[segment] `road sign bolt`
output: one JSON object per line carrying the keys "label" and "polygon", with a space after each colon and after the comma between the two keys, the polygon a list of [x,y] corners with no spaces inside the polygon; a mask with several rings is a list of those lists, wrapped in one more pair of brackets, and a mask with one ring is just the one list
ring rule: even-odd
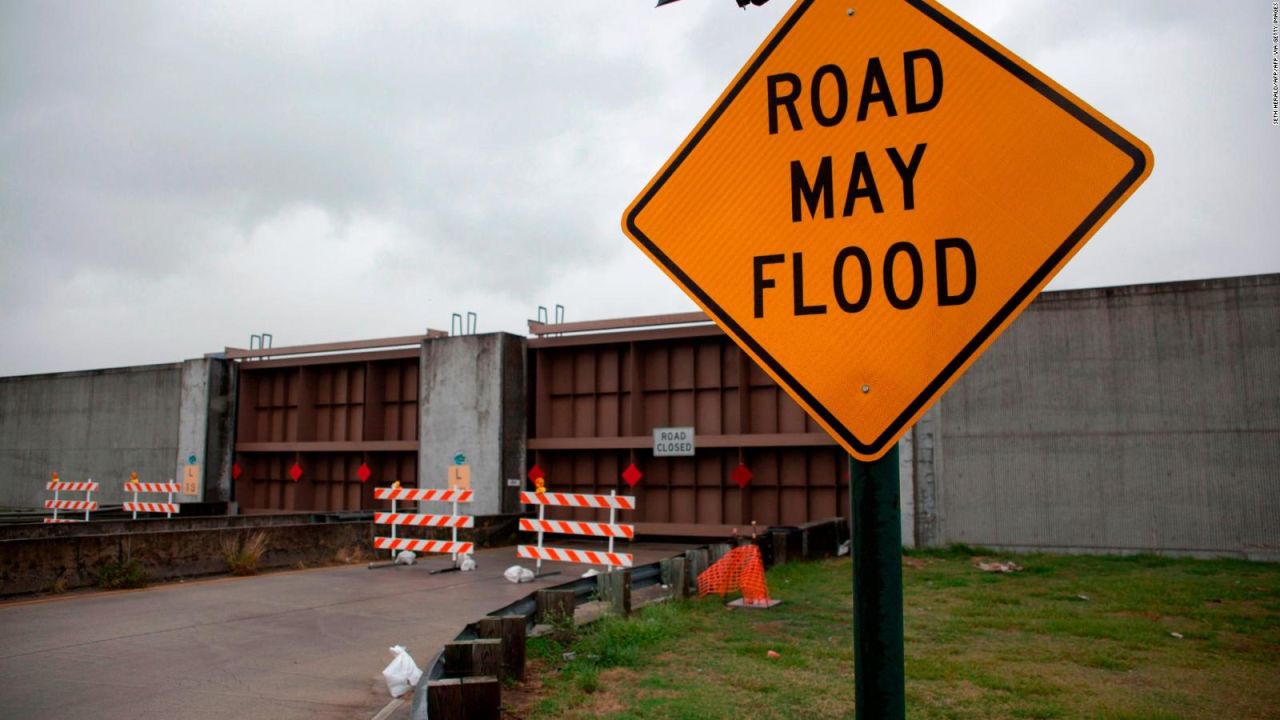
{"label": "road sign bolt", "polygon": [[866,384],[865,384],[861,386],[861,390],[864,394],[868,393],[872,390],[871,389],[870,385]]}
{"label": "road sign bolt", "polygon": [[847,15],[851,17],[853,16],[855,12],[853,8],[848,8],[847,11]]}

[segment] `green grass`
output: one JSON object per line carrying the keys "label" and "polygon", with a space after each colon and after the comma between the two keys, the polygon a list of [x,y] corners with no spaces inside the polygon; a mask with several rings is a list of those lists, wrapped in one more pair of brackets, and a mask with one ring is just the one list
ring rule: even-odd
{"label": "green grass", "polygon": [[[981,573],[972,566],[976,555],[999,556],[982,548],[955,547],[945,551],[914,553],[904,558],[906,665],[909,718],[1280,718],[1280,567],[1232,560],[1202,561],[1148,557],[1017,556],[1022,572],[1004,575]],[[626,620],[607,618],[563,643],[543,637],[529,641],[535,674],[543,683],[531,703],[513,714],[530,718],[837,718],[852,717],[851,570],[848,558],[783,566],[768,573],[771,594],[785,603],[772,611],[728,611],[718,598],[651,606]]]}

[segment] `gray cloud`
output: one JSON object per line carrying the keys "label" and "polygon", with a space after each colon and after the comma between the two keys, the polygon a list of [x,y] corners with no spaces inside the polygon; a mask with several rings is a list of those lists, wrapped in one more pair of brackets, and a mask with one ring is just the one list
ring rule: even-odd
{"label": "gray cloud", "polygon": [[[691,305],[618,231],[620,212],[673,150],[785,10],[782,0],[741,13],[727,0],[690,0],[658,11],[642,0],[547,3],[221,4],[27,2],[0,5],[0,364],[4,374],[171,360],[246,342],[249,332],[271,330],[282,344],[378,336],[447,326],[450,311],[478,310],[483,330],[520,330],[537,305],[564,302],[576,319],[686,309]],[[1269,203],[1277,183],[1278,131],[1269,123],[1269,3],[972,2],[954,2],[954,9],[1149,142],[1157,153],[1157,172],[1054,284],[1067,287],[1276,271],[1280,261]]]}

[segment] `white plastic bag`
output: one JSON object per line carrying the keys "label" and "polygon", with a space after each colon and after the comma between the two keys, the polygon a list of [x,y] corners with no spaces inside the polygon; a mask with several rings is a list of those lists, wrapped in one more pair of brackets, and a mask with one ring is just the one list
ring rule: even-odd
{"label": "white plastic bag", "polygon": [[416,553],[406,550],[404,550],[397,554],[395,561],[396,564],[400,564],[408,566],[413,565],[416,559]]}
{"label": "white plastic bag", "polygon": [[403,646],[396,645],[389,648],[395,656],[391,662],[382,672],[392,698],[399,697],[414,687],[420,679],[422,672]]}
{"label": "white plastic bag", "polygon": [[464,553],[459,556],[459,570],[462,572],[467,572],[475,570],[476,564],[470,553]]}
{"label": "white plastic bag", "polygon": [[504,577],[509,581],[513,583],[531,582],[535,579],[533,571],[518,565],[514,565],[504,571]]}

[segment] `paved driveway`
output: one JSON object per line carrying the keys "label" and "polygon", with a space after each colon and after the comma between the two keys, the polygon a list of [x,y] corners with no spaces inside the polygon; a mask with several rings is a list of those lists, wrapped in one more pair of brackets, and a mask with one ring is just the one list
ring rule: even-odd
{"label": "paved driveway", "polygon": [[[401,643],[424,666],[464,625],[533,591],[576,578],[586,567],[556,565],[564,574],[517,586],[502,579],[501,572],[516,561],[513,548],[480,551],[476,572],[431,575],[426,571],[448,564],[435,556],[416,566],[373,569],[357,566],[275,573],[249,578],[222,578],[165,585],[143,590],[92,593],[0,604],[0,715],[8,719],[91,718],[101,719],[266,718],[273,720],[371,717],[390,700],[380,670],[392,659],[387,647]],[[679,545],[634,546],[637,565],[678,552]]]}

